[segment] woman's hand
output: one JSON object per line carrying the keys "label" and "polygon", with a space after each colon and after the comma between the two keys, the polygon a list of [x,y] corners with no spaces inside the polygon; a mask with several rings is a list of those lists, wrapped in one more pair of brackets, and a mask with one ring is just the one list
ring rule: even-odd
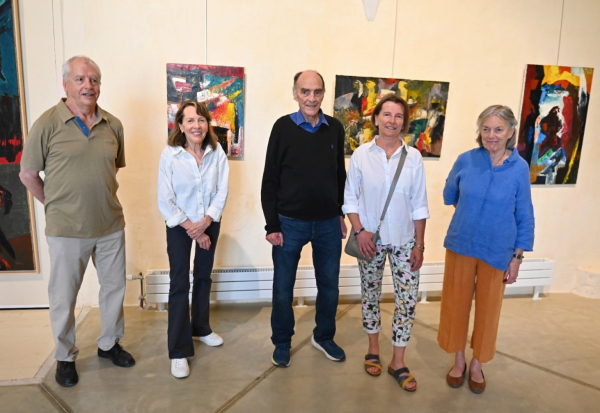
{"label": "woman's hand", "polygon": [[209,250],[211,243],[210,239],[206,234],[202,233],[196,240],[201,248],[207,250]]}
{"label": "woman's hand", "polygon": [[411,271],[416,271],[420,269],[423,263],[424,257],[424,252],[415,246],[412,250],[410,257],[410,261],[409,262],[411,266]]}
{"label": "woman's hand", "polygon": [[506,284],[511,284],[515,282],[518,276],[519,268],[522,262],[522,260],[513,257],[510,262],[507,271],[505,272],[503,282]]}
{"label": "woman's hand", "polygon": [[361,254],[370,258],[373,258],[377,250],[376,245],[372,242],[373,233],[363,230],[356,237],[359,248]]}
{"label": "woman's hand", "polygon": [[195,223],[191,223],[186,229],[185,227],[187,233],[192,239],[197,240],[212,223],[212,218],[207,215],[199,221]]}

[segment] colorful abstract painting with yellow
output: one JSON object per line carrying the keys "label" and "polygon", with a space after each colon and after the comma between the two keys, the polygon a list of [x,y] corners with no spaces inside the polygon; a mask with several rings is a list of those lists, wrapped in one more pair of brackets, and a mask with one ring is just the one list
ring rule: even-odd
{"label": "colorful abstract painting with yellow", "polygon": [[418,149],[423,157],[439,157],[441,153],[449,87],[448,82],[368,77],[347,76],[337,75],[336,79],[334,109],[334,117],[341,121],[344,126],[346,134],[345,147],[345,154],[350,156],[358,146],[372,140],[376,133],[371,121],[372,112],[380,99],[387,94],[394,93],[407,101],[409,108],[410,129],[404,137],[406,143]]}
{"label": "colorful abstract painting with yellow", "polygon": [[244,68],[238,67],[215,66],[169,63],[167,67],[167,108],[169,133],[173,126],[174,118],[177,111],[182,103],[191,100],[205,103],[212,116],[212,127],[225,153],[230,157],[243,158],[244,128]]}
{"label": "colorful abstract painting with yellow", "polygon": [[531,184],[576,184],[593,75],[593,68],[570,67],[546,65],[528,65],[526,71],[521,118],[517,148],[520,154],[530,165]]}

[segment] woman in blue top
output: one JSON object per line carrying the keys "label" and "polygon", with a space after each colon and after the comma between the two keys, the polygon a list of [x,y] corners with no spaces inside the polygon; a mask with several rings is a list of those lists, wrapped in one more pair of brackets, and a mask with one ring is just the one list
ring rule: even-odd
{"label": "woman in blue top", "polygon": [[515,148],[517,122],[511,109],[505,106],[495,105],[484,110],[477,119],[479,148],[460,154],[447,179],[443,194],[445,205],[454,205],[456,209],[445,239],[446,256],[438,340],[441,347],[449,353],[455,353],[455,362],[446,379],[449,386],[456,388],[462,386],[466,372],[465,348],[467,340],[471,302],[475,293],[475,319],[471,342],[473,353],[469,369],[469,388],[476,394],[482,393],[486,387],[481,365],[493,359],[500,314],[505,285],[515,283],[524,251],[532,251],[534,236],[534,219],[530,185],[529,166],[520,156]]}

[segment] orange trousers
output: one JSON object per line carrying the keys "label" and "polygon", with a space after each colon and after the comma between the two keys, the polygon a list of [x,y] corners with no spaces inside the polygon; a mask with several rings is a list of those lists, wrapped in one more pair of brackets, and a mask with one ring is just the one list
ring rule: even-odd
{"label": "orange trousers", "polygon": [[475,294],[475,316],[471,344],[473,355],[479,362],[485,363],[493,359],[495,352],[495,346],[505,286],[503,279],[505,272],[493,267],[481,260],[473,257],[469,257],[446,250],[445,269],[441,302],[441,309],[438,342],[441,348],[450,353],[455,353],[466,348],[472,299]]}

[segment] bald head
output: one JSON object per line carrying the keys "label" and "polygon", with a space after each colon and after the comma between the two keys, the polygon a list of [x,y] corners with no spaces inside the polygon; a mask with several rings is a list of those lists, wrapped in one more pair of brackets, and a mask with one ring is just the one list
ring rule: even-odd
{"label": "bald head", "polygon": [[314,70],[307,70],[299,72],[294,76],[294,81],[293,88],[294,92],[296,91],[297,87],[297,83],[300,77],[303,75],[313,74],[318,76],[320,79],[323,92],[325,92],[325,85],[324,80],[321,74]]}

